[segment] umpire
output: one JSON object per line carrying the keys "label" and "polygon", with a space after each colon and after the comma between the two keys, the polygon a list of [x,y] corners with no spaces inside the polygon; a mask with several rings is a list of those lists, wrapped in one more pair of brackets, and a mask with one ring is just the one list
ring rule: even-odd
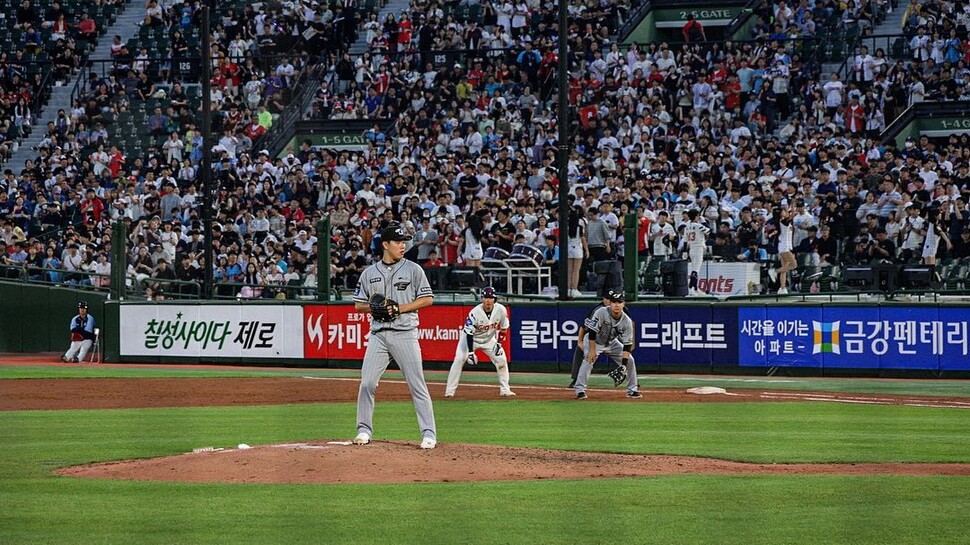
{"label": "umpire", "polygon": [[406,244],[411,238],[400,224],[392,224],[381,231],[382,259],[366,268],[360,276],[354,297],[356,311],[371,313],[371,331],[362,366],[357,411],[357,435],[352,443],[366,446],[373,435],[373,420],[375,393],[381,376],[393,358],[401,370],[411,393],[422,437],[421,449],[433,449],[436,445],[436,429],[431,398],[424,378],[422,357],[417,334],[418,310],[432,305],[434,295],[422,267],[404,258]]}

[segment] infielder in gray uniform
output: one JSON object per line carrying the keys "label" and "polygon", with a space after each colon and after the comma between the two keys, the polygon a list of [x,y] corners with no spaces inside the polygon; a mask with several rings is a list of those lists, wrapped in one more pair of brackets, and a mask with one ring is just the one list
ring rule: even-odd
{"label": "infielder in gray uniform", "polygon": [[357,412],[357,435],[353,444],[364,445],[369,443],[373,434],[373,418],[375,394],[380,378],[393,358],[402,371],[412,396],[422,437],[421,449],[431,449],[436,447],[436,430],[432,402],[423,373],[421,353],[417,335],[418,310],[433,305],[433,292],[422,267],[404,258],[405,242],[412,239],[399,224],[392,224],[383,230],[381,241],[383,252],[382,260],[366,268],[361,275],[354,295],[355,307],[358,312],[370,312],[372,316],[370,335],[362,366]]}
{"label": "infielder in gray uniform", "polygon": [[582,362],[575,386],[576,399],[587,399],[586,389],[593,365],[600,354],[606,353],[615,364],[625,367],[627,375],[627,398],[641,398],[638,388],[636,368],[632,352],[634,345],[634,325],[632,319],[624,312],[625,298],[622,290],[610,290],[606,296],[610,306],[597,309],[584,325],[587,331],[583,364]]}

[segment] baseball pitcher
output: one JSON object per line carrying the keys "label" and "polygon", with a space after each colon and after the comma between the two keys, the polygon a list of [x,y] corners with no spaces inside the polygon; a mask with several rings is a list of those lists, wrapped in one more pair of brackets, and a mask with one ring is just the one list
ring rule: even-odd
{"label": "baseball pitcher", "polygon": [[610,290],[607,295],[609,306],[597,309],[591,318],[584,324],[587,330],[585,356],[576,381],[575,388],[577,399],[587,399],[586,389],[593,365],[598,357],[605,353],[618,367],[609,374],[614,380],[614,384],[619,385],[625,378],[627,382],[627,398],[641,398],[638,388],[636,368],[632,352],[634,345],[634,325],[632,319],[624,312],[625,298],[622,290]]}
{"label": "baseball pitcher", "polygon": [[487,287],[482,290],[481,298],[482,302],[470,311],[457,344],[455,356],[448,376],[445,397],[449,398],[453,397],[458,386],[463,365],[477,365],[476,349],[484,352],[495,366],[497,371],[501,397],[511,397],[516,395],[510,388],[507,356],[502,345],[509,328],[508,312],[505,306],[497,302],[496,290],[492,287]]}
{"label": "baseball pitcher", "polygon": [[432,305],[434,296],[423,268],[414,262],[404,259],[405,242],[411,240],[410,235],[399,224],[392,224],[382,231],[381,243],[383,250],[382,260],[367,267],[361,274],[354,296],[355,307],[358,312],[369,312],[372,316],[370,336],[362,365],[357,411],[357,434],[353,444],[364,445],[369,443],[373,434],[373,420],[375,393],[381,376],[393,358],[403,373],[412,397],[422,438],[421,449],[433,449],[436,445],[436,430],[432,402],[424,377],[422,357],[417,334],[418,310]]}

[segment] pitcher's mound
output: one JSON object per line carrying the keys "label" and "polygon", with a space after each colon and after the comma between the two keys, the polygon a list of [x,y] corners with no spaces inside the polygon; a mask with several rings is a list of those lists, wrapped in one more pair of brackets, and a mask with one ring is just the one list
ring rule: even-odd
{"label": "pitcher's mound", "polygon": [[210,450],[160,458],[115,462],[65,468],[56,471],[60,476],[157,481],[252,483],[393,483],[605,478],[693,473],[758,474],[892,474],[915,475],[970,475],[970,464],[753,464],[694,457],[634,455],[563,451],[440,442],[434,450],[419,450],[416,442],[378,441],[364,447],[324,441],[255,446],[248,449]]}

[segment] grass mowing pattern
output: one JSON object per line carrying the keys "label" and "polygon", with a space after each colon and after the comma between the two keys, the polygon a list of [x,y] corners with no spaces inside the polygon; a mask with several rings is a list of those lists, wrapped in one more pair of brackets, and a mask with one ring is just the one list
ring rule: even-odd
{"label": "grass mowing pattern", "polygon": [[[684,389],[697,386],[719,386],[729,390],[750,389],[801,391],[849,392],[892,395],[910,395],[970,398],[970,381],[950,380],[906,380],[746,377],[641,375],[640,382],[643,388],[673,388]],[[360,370],[320,369],[242,369],[212,370],[114,367],[110,365],[62,367],[38,366],[0,366],[0,379],[53,378],[262,378],[310,376],[319,377],[359,378]],[[511,384],[564,387],[569,381],[567,375],[556,373],[513,373]],[[489,369],[485,371],[465,371],[462,375],[462,383],[496,384],[495,372]],[[603,375],[593,375],[591,379],[590,387],[612,387],[612,382]],[[426,375],[429,381],[444,382],[448,376],[446,371],[427,371]],[[404,380],[399,371],[388,371],[383,377],[392,380]]]}
{"label": "grass mowing pattern", "polygon": [[[601,480],[401,485],[211,485],[87,480],[51,476],[52,468],[88,462],[175,454],[202,446],[235,446],[353,435],[354,404],[76,411],[0,411],[0,543],[143,544],[221,543],[244,544],[506,543],[739,544],[939,544],[966,542],[966,514],[970,508],[968,477],[696,476]],[[435,404],[441,440],[580,450],[701,455],[751,461],[818,462],[847,461],[970,461],[970,428],[963,410],[901,407],[782,403],[693,404],[459,401]],[[377,438],[418,440],[412,404],[383,402],[376,405]],[[130,372],[103,367],[68,371]],[[492,373],[470,375],[486,383],[495,379]]]}
{"label": "grass mowing pattern", "polygon": [[[85,480],[50,476],[52,468],[91,461],[175,454],[199,447],[351,436],[355,407],[351,404],[226,408],[158,409],[95,411],[29,411],[0,413],[0,541],[11,543],[159,543],[290,543],[626,543],[820,544],[954,543],[962,539],[968,501],[967,478],[687,476],[633,479],[416,485],[206,485]],[[657,404],[548,402],[540,403],[457,402],[436,406],[441,440],[589,450],[693,454],[762,461],[970,461],[966,421],[962,410],[786,404]],[[411,403],[380,403],[377,407],[378,438],[418,439]]]}

